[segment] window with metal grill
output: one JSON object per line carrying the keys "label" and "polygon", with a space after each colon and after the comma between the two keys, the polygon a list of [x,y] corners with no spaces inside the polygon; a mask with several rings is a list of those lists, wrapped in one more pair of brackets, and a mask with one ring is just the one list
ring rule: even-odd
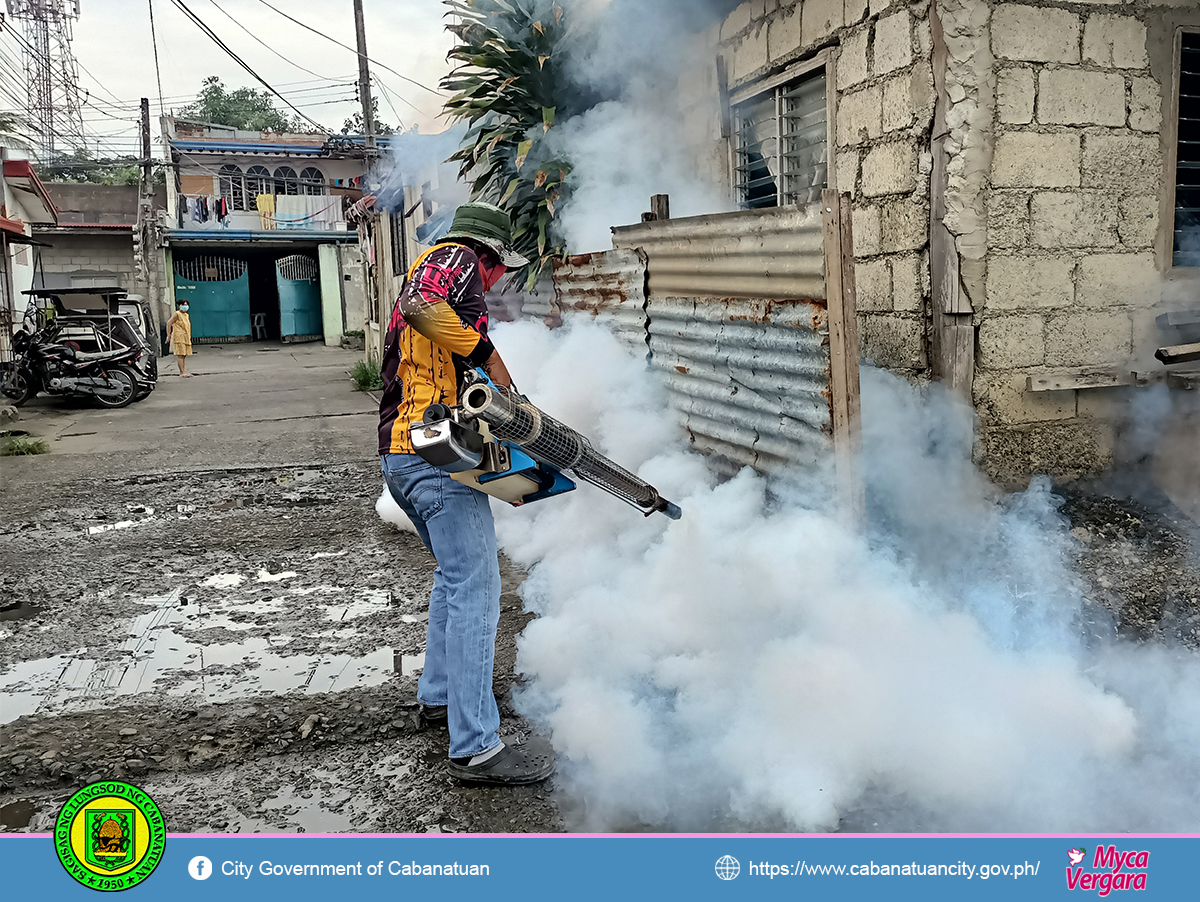
{"label": "window with metal grill", "polygon": [[819,199],[820,191],[827,186],[828,156],[826,105],[826,75],[824,68],[773,88],[734,107],[736,160],[734,173],[737,200],[743,209],[810,203]]}
{"label": "window with metal grill", "polygon": [[1200,267],[1200,33],[1185,33],[1181,37],[1180,69],[1178,86],[1178,125],[1176,169],[1173,262],[1175,266]]}
{"label": "window with metal grill", "polygon": [[272,183],[270,171],[263,165],[252,165],[247,168],[245,181],[246,187],[246,209],[250,211],[257,209],[256,202],[259,194],[272,194]]}
{"label": "window with metal grill", "polygon": [[299,186],[299,180],[295,169],[289,166],[281,166],[275,170],[274,175],[275,188],[274,193],[277,195],[297,195],[300,193]]}
{"label": "window with metal grill", "polygon": [[301,193],[308,195],[322,195],[326,194],[326,181],[321,171],[314,167],[307,167],[302,170],[300,174],[300,181]]}
{"label": "window with metal grill", "polygon": [[221,167],[219,174],[219,187],[220,193],[226,200],[232,210],[246,210],[243,172],[239,167],[233,164],[226,164]]}

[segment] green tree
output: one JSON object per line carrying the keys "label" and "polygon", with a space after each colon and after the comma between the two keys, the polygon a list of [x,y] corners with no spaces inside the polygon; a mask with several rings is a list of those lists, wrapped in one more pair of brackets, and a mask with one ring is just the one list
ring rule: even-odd
{"label": "green tree", "polygon": [[[139,158],[130,155],[118,157],[96,157],[84,148],[76,148],[69,157],[39,166],[40,173],[49,180],[60,182],[72,182],[111,185],[139,185],[141,170]],[[155,184],[165,184],[165,175],[162,166],[154,166],[153,179]]]}
{"label": "green tree", "polygon": [[[341,132],[342,135],[365,135],[364,120],[360,109],[354,113],[352,117],[345,119]],[[378,108],[379,104],[378,97],[372,95],[372,117],[374,124],[374,135],[391,135],[395,133],[395,129],[385,122],[381,121]]]}
{"label": "green tree", "polygon": [[495,202],[509,213],[514,225],[514,244],[532,263],[513,275],[531,288],[548,265],[568,252],[556,226],[556,212],[568,198],[570,161],[556,156],[547,138],[558,116],[570,115],[573,91],[555,56],[562,53],[567,35],[564,9],[548,0],[444,0],[462,24],[448,26],[459,40],[448,56],[460,63],[442,82],[442,87],[455,93],[444,106],[451,119],[465,121],[469,126],[462,148],[450,158],[460,164],[460,177],[470,180],[474,199]]}
{"label": "green tree", "polygon": [[180,118],[223,125],[250,131],[272,131],[279,132],[308,130],[308,126],[293,119],[275,106],[272,95],[267,92],[244,87],[229,91],[225,87],[218,76],[211,76],[205,79],[197,100],[180,109],[178,114]]}

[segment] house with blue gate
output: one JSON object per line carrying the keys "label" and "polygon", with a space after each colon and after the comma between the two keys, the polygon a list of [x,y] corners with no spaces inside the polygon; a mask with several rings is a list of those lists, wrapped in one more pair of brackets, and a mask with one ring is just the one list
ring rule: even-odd
{"label": "house with blue gate", "polygon": [[247,131],[167,116],[161,124],[174,175],[167,180],[167,207],[160,224],[168,280],[161,313],[164,322],[178,302],[188,299],[194,343],[323,341],[326,345],[339,346],[347,333],[362,333],[366,316],[365,272],[355,229],[347,224],[346,209],[362,197],[361,183],[367,168],[367,154],[361,140],[316,134]]}

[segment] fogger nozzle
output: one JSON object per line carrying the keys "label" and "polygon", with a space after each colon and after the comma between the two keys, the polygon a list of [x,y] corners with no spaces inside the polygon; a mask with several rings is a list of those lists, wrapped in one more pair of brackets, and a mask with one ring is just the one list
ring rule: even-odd
{"label": "fogger nozzle", "polygon": [[623,500],[647,514],[659,511],[674,520],[680,519],[681,511],[678,506],[661,497],[655,488],[594,450],[587,438],[541,411],[521,396],[504,389],[497,389],[487,384],[478,383],[466,389],[461,398],[462,413],[487,422],[493,437],[519,446],[536,461],[565,470]]}

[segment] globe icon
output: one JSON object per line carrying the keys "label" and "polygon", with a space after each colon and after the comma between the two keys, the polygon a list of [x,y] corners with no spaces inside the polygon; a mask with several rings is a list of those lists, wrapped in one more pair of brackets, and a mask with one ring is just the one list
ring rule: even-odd
{"label": "globe icon", "polygon": [[729,855],[724,855],[716,861],[715,870],[717,876],[721,879],[726,881],[735,879],[740,874],[740,864],[737,859]]}

